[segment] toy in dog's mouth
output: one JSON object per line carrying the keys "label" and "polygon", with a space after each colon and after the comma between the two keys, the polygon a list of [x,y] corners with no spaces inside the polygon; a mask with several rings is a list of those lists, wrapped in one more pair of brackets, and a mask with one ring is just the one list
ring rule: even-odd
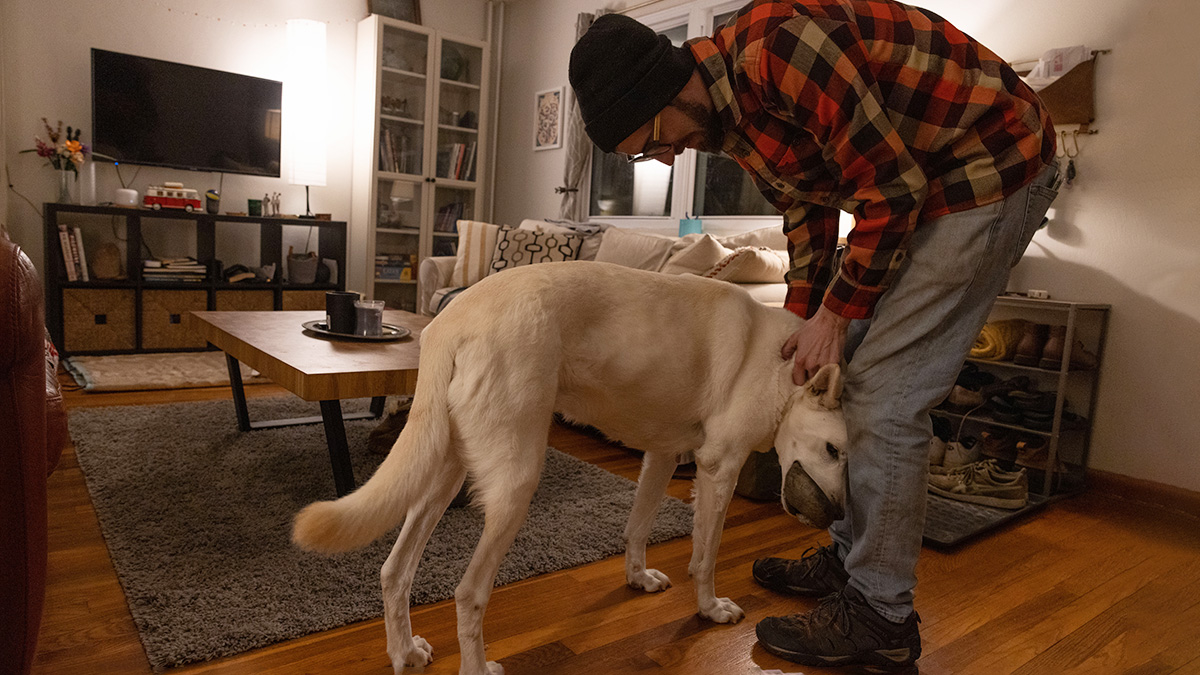
{"label": "toy in dog's mouth", "polygon": [[835,521],[844,517],[844,511],[842,507],[831,502],[824,492],[802,467],[799,462],[794,462],[784,478],[781,493],[783,506],[786,512],[809,525],[821,529],[827,528]]}

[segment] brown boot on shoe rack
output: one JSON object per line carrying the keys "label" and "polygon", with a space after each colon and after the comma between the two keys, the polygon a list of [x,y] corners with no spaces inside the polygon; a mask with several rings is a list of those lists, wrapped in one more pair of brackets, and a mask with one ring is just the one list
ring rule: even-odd
{"label": "brown boot on shoe rack", "polygon": [[[1040,437],[1028,437],[1017,442],[1017,456],[1015,461],[1017,465],[1046,471],[1049,466],[1049,438]],[[1061,458],[1056,458],[1055,467],[1055,472],[1062,472],[1067,469]]]}
{"label": "brown boot on shoe rack", "polygon": [[1000,428],[981,431],[980,435],[981,455],[1011,463],[1015,460],[1017,453],[1017,434],[1007,429]]}
{"label": "brown boot on shoe rack", "polygon": [[1051,370],[1058,370],[1061,366],[1062,359],[1065,343],[1066,325],[1056,325],[1049,327],[1047,339],[1044,345],[1042,353],[1037,365],[1041,368]]}
{"label": "brown boot on shoe rack", "polygon": [[[1064,349],[1066,342],[1066,326],[1051,326],[1049,330],[1047,339],[1037,365],[1041,368],[1051,370],[1057,370],[1061,368]],[[1072,344],[1069,370],[1087,370],[1094,369],[1098,363],[1096,355],[1085,350],[1081,340],[1075,339]]]}
{"label": "brown boot on shoe rack", "polygon": [[1034,367],[1038,366],[1049,336],[1050,327],[1045,324],[1027,323],[1013,359],[1014,364]]}

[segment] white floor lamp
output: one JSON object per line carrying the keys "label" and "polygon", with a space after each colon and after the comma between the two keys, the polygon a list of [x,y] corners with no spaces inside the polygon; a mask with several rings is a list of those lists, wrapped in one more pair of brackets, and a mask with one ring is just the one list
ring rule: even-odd
{"label": "white floor lamp", "polygon": [[327,136],[329,113],[327,87],[326,24],[317,20],[287,20],[287,42],[288,66],[283,89],[283,141],[289,149],[290,156],[288,180],[290,184],[305,186],[306,198],[305,217],[313,217],[309,201],[309,186],[326,186]]}

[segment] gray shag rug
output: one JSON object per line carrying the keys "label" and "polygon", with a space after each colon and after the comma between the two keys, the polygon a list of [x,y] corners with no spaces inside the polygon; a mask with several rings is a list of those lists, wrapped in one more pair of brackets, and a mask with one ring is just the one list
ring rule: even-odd
{"label": "gray shag rug", "polygon": [[[70,429],[102,531],[151,666],[156,670],[221,657],[382,615],[378,574],[397,532],[360,551],[328,558],[304,552],[289,544],[291,518],[307,503],[334,497],[331,467],[321,424],[244,432],[237,431],[232,401],[210,401],[131,407],[81,408],[70,411]],[[624,526],[636,484],[549,447],[544,473],[528,518],[500,570],[497,585],[622,554]],[[449,508],[429,542],[413,584],[413,606],[451,598],[482,530],[482,514],[473,507]],[[669,497],[661,507],[650,541],[660,542],[690,533],[692,513],[688,504]],[[377,421],[359,420],[345,423],[356,477],[361,485],[383,458],[366,451],[366,437]],[[250,399],[251,419],[270,419],[320,414],[316,405],[290,396]],[[366,409],[364,400],[343,403],[346,410]]]}

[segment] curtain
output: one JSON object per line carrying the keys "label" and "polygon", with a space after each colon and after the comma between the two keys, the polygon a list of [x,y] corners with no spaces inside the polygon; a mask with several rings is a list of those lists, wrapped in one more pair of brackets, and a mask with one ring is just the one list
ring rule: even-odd
{"label": "curtain", "polygon": [[[593,145],[586,133],[580,111],[572,89],[568,87],[568,102],[566,109],[564,141],[567,152],[563,178],[564,184],[555,190],[562,195],[559,218],[574,222],[586,221],[588,217],[588,206],[587,191],[584,187],[584,182],[589,179]],[[592,13],[580,13],[577,18],[576,29],[576,41],[589,29],[596,16]]]}

